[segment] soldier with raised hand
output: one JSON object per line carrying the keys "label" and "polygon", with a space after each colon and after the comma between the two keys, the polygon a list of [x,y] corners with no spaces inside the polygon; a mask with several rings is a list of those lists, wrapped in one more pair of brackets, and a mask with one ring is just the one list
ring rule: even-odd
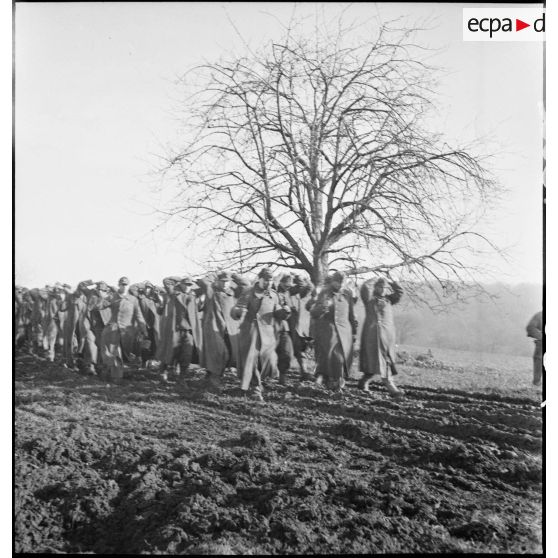
{"label": "soldier with raised hand", "polygon": [[103,303],[109,298],[110,289],[106,282],[102,281],[98,281],[89,296],[86,313],[86,318],[88,323],[86,344],[87,342],[88,346],[89,360],[87,364],[87,371],[92,375],[97,375],[99,367],[102,367],[102,357],[103,345],[102,336],[105,326],[109,323],[112,313],[110,307]]}
{"label": "soldier with raised hand", "polygon": [[59,325],[58,314],[60,303],[59,293],[63,286],[59,283],[56,283],[48,292],[48,298],[45,305],[45,312],[43,324],[43,344],[47,360],[54,363],[56,344],[59,331]]}
{"label": "soldier with raised hand", "polygon": [[344,386],[351,369],[353,354],[353,348],[358,324],[354,312],[354,305],[352,293],[343,287],[345,277],[343,273],[336,271],[327,277],[324,286],[313,303],[310,312],[315,321],[313,331],[315,336],[317,365],[316,372],[316,380],[319,385],[324,379],[329,387],[340,391]]}
{"label": "soldier with raised hand", "polygon": [[48,292],[44,289],[33,288],[29,292],[29,296],[32,301],[30,317],[32,336],[31,349],[31,353],[41,358],[44,346],[44,331],[43,327],[46,311],[46,302],[48,298]]}
{"label": "soldier with raised hand", "polygon": [[15,344],[16,350],[21,349],[26,344],[30,342],[32,338],[31,331],[31,323],[32,299],[30,298],[28,289],[20,286],[16,286],[14,299],[15,309],[14,307],[16,329]]}
{"label": "soldier with raised hand", "polygon": [[181,278],[176,287],[177,314],[176,321],[176,327],[180,334],[180,347],[178,352],[177,365],[181,373],[185,373],[189,370],[192,363],[199,363],[199,358],[202,348],[202,340],[201,325],[199,317],[199,305],[197,291],[192,288],[193,284],[191,277],[188,276]]}
{"label": "soldier with raised hand", "polygon": [[76,290],[71,296],[67,296],[63,307],[67,312],[64,335],[64,366],[75,371],[79,370],[75,357],[76,353],[83,356],[83,352],[85,344],[83,321],[84,314],[87,310],[87,303],[89,290],[86,288],[94,283],[90,280],[85,280],[78,283]]}
{"label": "soldier with raised hand", "polygon": [[142,367],[147,367],[148,362],[155,359],[160,334],[159,327],[160,317],[157,308],[157,302],[158,298],[155,294],[156,287],[151,282],[146,280],[143,284],[143,288],[139,288],[138,297],[139,302],[146,324],[148,337],[142,344],[141,355]]}
{"label": "soldier with raised hand", "polygon": [[289,326],[293,347],[294,355],[299,365],[301,380],[308,380],[313,379],[313,375],[309,370],[309,357],[308,353],[313,345],[313,341],[310,331],[310,326],[311,320],[310,313],[307,307],[314,293],[314,287],[309,280],[299,275],[295,275],[292,286],[290,290],[291,300],[291,313],[289,317]]}
{"label": "soldier with raised hand", "polygon": [[364,375],[358,384],[360,389],[369,392],[369,385],[373,375],[379,374],[390,395],[394,397],[400,397],[404,394],[403,390],[396,387],[393,381],[393,376],[397,374],[395,345],[396,337],[392,306],[398,303],[403,294],[403,289],[396,281],[388,282],[385,278],[380,278],[375,281],[372,279],[365,281],[361,287],[361,297],[365,307],[366,315],[361,334],[360,353],[360,368]]}
{"label": "soldier with raised hand", "polygon": [[130,283],[126,276],[119,279],[117,291],[109,298],[101,303],[100,308],[111,308],[111,317],[102,334],[102,357],[104,366],[108,369],[111,380],[117,383],[121,382],[123,375],[124,363],[129,361],[136,335],[136,328],[140,328],[141,334],[147,336],[146,325],[139,304],[139,300],[128,292]]}
{"label": "soldier with raised hand", "polygon": [[293,285],[292,276],[289,274],[283,274],[280,279],[277,286],[277,292],[281,307],[288,310],[287,318],[280,321],[278,327],[278,339],[276,348],[278,359],[279,381],[280,385],[286,385],[288,372],[294,357],[294,353],[289,320],[294,303],[292,299],[291,290]]}
{"label": "soldier with raised hand", "polygon": [[246,398],[251,388],[254,399],[263,402],[263,393],[262,378],[277,376],[276,330],[278,326],[278,322],[287,318],[289,313],[288,309],[281,306],[278,294],[271,288],[273,276],[269,268],[264,268],[259,272],[257,281],[254,286],[244,291],[231,313],[233,318],[241,321],[239,331],[239,368],[241,372],[241,391]]}
{"label": "soldier with raised hand", "polygon": [[169,369],[176,374],[175,368],[179,365],[181,346],[181,334],[177,323],[178,307],[176,287],[180,282],[182,278],[173,276],[165,278],[163,282],[165,292],[159,297],[157,306],[160,317],[160,341],[157,350],[156,358],[160,363],[161,378],[165,383],[169,378]]}

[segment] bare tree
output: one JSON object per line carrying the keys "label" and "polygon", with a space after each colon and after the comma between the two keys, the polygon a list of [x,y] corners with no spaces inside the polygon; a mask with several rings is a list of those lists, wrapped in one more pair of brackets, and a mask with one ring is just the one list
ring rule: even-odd
{"label": "bare tree", "polygon": [[165,157],[164,170],[178,179],[179,191],[166,215],[186,218],[198,235],[212,235],[218,248],[211,263],[250,270],[263,263],[306,271],[317,284],[330,268],[388,274],[404,270],[411,281],[426,281],[445,288],[449,283],[470,280],[472,268],[468,257],[480,239],[489,243],[475,228],[498,191],[473,147],[452,147],[428,125],[428,113],[435,110],[435,70],[425,62],[424,50],[412,41],[414,30],[378,26],[377,37],[346,46],[353,29],[339,24],[337,31],[306,38],[288,29],[282,42],[272,42],[260,52],[204,65],[183,77],[187,84],[195,83],[196,91],[186,102],[184,120],[188,141]]}

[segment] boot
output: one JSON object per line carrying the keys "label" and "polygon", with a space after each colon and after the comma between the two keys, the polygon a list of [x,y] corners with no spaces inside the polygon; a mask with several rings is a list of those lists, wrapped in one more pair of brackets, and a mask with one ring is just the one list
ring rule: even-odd
{"label": "boot", "polygon": [[391,397],[400,397],[404,395],[404,391],[396,387],[391,378],[382,378],[383,383],[384,385],[387,389]]}
{"label": "boot", "polygon": [[372,378],[367,376],[363,376],[359,381],[358,384],[358,388],[365,392],[370,392],[369,388]]}

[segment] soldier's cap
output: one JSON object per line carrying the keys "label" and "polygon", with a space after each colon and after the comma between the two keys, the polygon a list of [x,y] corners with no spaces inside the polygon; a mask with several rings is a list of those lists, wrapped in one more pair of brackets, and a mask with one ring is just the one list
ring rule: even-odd
{"label": "soldier's cap", "polygon": [[94,284],[94,282],[92,280],[88,279],[89,280],[85,280],[78,283],[77,288],[78,289],[84,289],[89,286]]}
{"label": "soldier's cap", "polygon": [[230,280],[231,278],[231,274],[230,276],[229,272],[222,270],[217,273],[216,278],[217,280],[226,281]]}
{"label": "soldier's cap", "polygon": [[290,280],[292,281],[293,278],[292,275],[287,273],[287,274],[282,275],[281,280],[280,278],[280,283],[285,283],[289,281]]}
{"label": "soldier's cap", "polygon": [[63,286],[63,288],[67,290],[71,290],[71,285],[70,285],[66,283],[64,283]]}
{"label": "soldier's cap", "polygon": [[127,277],[123,276],[125,277],[121,277],[118,282],[119,285],[128,285],[130,284],[130,280]]}
{"label": "soldier's cap", "polygon": [[268,268],[262,268],[259,273],[257,278],[272,279],[273,279],[273,275],[270,269]]}
{"label": "soldier's cap", "polygon": [[151,282],[146,280],[144,283],[144,289],[148,288],[152,288],[153,290],[154,286]]}
{"label": "soldier's cap", "polygon": [[330,282],[334,281],[343,282],[345,278],[345,274],[339,271],[334,271],[328,278]]}
{"label": "soldier's cap", "polygon": [[105,292],[109,291],[109,288],[107,283],[103,281],[99,281],[97,284],[97,287],[99,291],[101,291]]}
{"label": "soldier's cap", "polygon": [[194,283],[191,277],[187,275],[183,277],[180,282],[183,284],[190,285],[191,285]]}
{"label": "soldier's cap", "polygon": [[375,281],[374,286],[381,286],[386,284],[386,281],[382,276]]}
{"label": "soldier's cap", "polygon": [[310,285],[310,281],[306,278],[300,275],[295,275],[293,279],[293,283],[296,285],[301,286],[308,286]]}
{"label": "soldier's cap", "polygon": [[168,277],[163,279],[163,284],[165,287],[168,286],[175,286],[177,282],[175,278],[171,277]]}

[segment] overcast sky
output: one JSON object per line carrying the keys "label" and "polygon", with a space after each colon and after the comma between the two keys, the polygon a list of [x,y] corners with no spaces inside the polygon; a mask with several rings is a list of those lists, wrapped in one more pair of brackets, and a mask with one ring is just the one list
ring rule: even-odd
{"label": "overcast sky", "polygon": [[[175,239],[176,231],[165,227],[153,231],[160,219],[148,208],[157,204],[153,171],[161,145],[175,138],[177,125],[172,112],[180,92],[172,80],[194,64],[246,49],[241,36],[254,48],[282,33],[276,20],[287,22],[293,13],[293,4],[95,3],[25,3],[16,5],[16,281],[30,287],[58,281],[74,284],[85,278],[114,282],[123,274],[135,281],[147,279],[157,282],[169,274],[197,273],[204,253]],[[401,15],[429,20],[435,28],[420,35],[426,45],[444,48],[434,61],[450,71],[442,78],[436,125],[458,140],[492,134],[502,152],[494,161],[495,174],[510,191],[492,223],[485,225],[495,243],[509,247],[510,263],[498,262],[502,281],[541,283],[542,269],[541,163],[542,153],[542,43],[505,43],[463,42],[461,31],[462,6],[457,4],[378,4],[356,4],[349,9],[356,16],[380,15],[385,20]],[[301,17],[315,12],[317,5],[305,4],[296,7]],[[330,4],[324,9],[334,15],[341,8]],[[313,17],[308,20],[308,34],[312,34]]]}

